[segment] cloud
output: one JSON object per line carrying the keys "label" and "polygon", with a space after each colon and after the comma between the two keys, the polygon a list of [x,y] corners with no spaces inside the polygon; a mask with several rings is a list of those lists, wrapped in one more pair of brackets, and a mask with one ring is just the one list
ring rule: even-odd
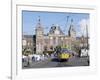
{"label": "cloud", "polygon": [[83,34],[79,31],[76,33],[78,37],[81,37],[82,35]]}
{"label": "cloud", "polygon": [[80,31],[81,29],[80,33],[85,36],[88,36],[85,34],[87,34],[86,30],[87,32],[86,28],[87,26],[88,32],[89,34],[89,19],[82,19],[79,23],[80,27]]}

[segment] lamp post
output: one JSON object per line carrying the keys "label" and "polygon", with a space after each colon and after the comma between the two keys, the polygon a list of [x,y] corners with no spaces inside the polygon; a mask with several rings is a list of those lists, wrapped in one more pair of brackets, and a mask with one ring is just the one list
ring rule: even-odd
{"label": "lamp post", "polygon": [[86,30],[87,42],[87,50],[89,48],[88,41],[88,27],[86,23]]}

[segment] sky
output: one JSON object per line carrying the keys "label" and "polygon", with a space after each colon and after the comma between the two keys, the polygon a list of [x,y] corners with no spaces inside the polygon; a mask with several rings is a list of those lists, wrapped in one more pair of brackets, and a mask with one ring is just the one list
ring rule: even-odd
{"label": "sky", "polygon": [[87,24],[89,28],[89,14],[87,13],[70,13],[64,12],[66,13],[62,12],[64,13],[60,12],[41,12],[37,11],[39,12],[31,11],[27,11],[23,10],[22,13],[22,20],[23,34],[32,35],[36,34],[35,33],[35,29],[38,22],[39,16],[40,16],[41,23],[44,29],[44,33],[46,34],[48,33],[50,29],[53,24],[58,25],[59,25],[62,31],[67,35],[68,35],[68,33],[69,27],[71,23],[71,19],[73,19],[73,21],[74,29],[76,30],[76,34],[77,36],[81,36],[83,33],[85,36],[86,32],[85,30],[86,24]]}

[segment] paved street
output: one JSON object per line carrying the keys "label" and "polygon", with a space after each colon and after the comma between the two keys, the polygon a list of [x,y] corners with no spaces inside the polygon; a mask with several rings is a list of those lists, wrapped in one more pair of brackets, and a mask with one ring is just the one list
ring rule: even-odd
{"label": "paved street", "polygon": [[58,61],[59,60],[52,58],[54,59],[51,59],[49,58],[43,61],[41,61],[31,62],[31,64],[27,66],[26,67],[27,63],[28,62],[23,62],[22,67],[23,69],[34,68],[45,68],[58,67],[68,67],[81,66],[89,66],[89,58],[87,57],[80,57],[82,58],[76,57],[74,57],[72,58],[67,61],[62,61],[64,62]]}

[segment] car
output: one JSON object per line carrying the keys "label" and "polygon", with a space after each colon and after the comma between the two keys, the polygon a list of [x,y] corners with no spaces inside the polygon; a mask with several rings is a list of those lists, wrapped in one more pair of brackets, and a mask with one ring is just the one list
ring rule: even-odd
{"label": "car", "polygon": [[88,49],[84,49],[86,48],[82,49],[81,48],[81,52],[80,57],[87,57],[88,55]]}
{"label": "car", "polygon": [[33,57],[31,58],[34,58],[34,61],[40,61],[41,60],[41,56],[38,54],[33,54]]}
{"label": "car", "polygon": [[23,55],[22,56],[22,62],[26,62],[27,60],[27,56]]}

